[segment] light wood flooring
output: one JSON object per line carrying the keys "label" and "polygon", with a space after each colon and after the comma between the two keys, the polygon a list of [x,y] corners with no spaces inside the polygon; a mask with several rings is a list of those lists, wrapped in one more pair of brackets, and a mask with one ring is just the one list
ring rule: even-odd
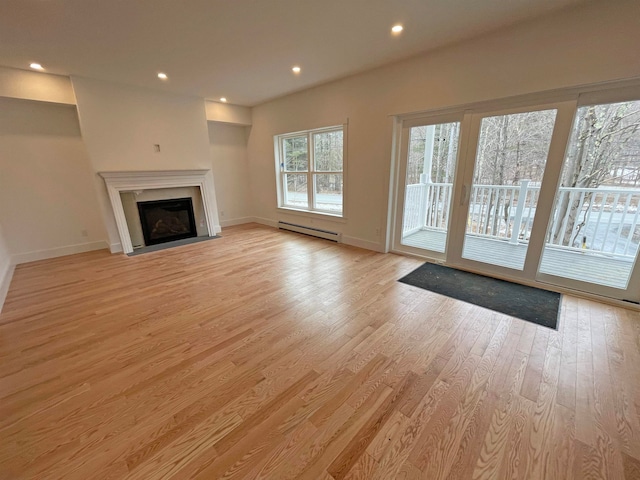
{"label": "light wood flooring", "polygon": [[248,225],[224,229],[222,239],[131,257],[95,252],[18,266],[0,320],[0,479],[223,479],[606,479],[640,479],[640,316],[635,312],[565,296],[558,332],[399,283],[397,279],[420,265],[419,260],[367,251],[265,227]]}

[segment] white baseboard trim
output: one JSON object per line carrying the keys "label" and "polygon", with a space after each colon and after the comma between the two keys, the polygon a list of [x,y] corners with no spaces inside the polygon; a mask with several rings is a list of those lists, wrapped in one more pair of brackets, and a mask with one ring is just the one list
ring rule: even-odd
{"label": "white baseboard trim", "polygon": [[268,226],[275,228],[279,227],[278,226],[278,222],[277,220],[273,220],[260,217],[252,217],[253,222]]}
{"label": "white baseboard trim", "polygon": [[50,249],[29,252],[12,255],[12,262],[14,265],[52,258],[97,250],[110,248],[106,241],[98,241],[72,245]]}
{"label": "white baseboard trim", "polygon": [[243,224],[256,222],[254,217],[240,217],[234,219],[222,220],[220,223],[222,228],[226,227]]}
{"label": "white baseboard trim", "polygon": [[213,231],[214,235],[221,233],[222,229],[221,225],[214,225],[213,227]]}
{"label": "white baseboard trim", "polygon": [[374,242],[369,241],[355,237],[345,236],[347,235],[342,235],[342,243],[353,246],[361,248],[378,252],[384,253],[384,248],[382,244]]}
{"label": "white baseboard trim", "polygon": [[1,312],[7,295],[12,278],[14,270],[14,265],[8,263],[5,268],[5,272],[0,272],[0,312]]}
{"label": "white baseboard trim", "polygon": [[119,242],[108,245],[111,254],[119,253],[123,251],[122,244]]}
{"label": "white baseboard trim", "polygon": [[[384,253],[384,244],[369,241],[355,237],[346,236],[342,233],[341,239],[341,243],[361,248],[378,252]],[[238,223],[229,223],[228,225],[223,223],[224,226],[228,226],[245,223],[256,223],[276,228],[278,228],[278,221],[260,217],[244,217],[232,221]]]}

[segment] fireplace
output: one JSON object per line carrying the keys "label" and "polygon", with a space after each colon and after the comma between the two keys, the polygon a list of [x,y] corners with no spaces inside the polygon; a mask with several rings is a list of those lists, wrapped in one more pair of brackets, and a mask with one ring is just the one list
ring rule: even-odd
{"label": "fireplace", "polygon": [[[204,231],[197,234],[201,236],[214,236],[221,231],[218,216],[212,170],[177,170],[155,171],[134,171],[100,172],[99,175],[104,179],[114,216],[118,234],[117,239],[110,234],[110,249],[112,253],[122,251],[127,254],[134,251],[131,234],[121,196],[124,192],[129,192],[188,187],[198,187],[199,193],[195,198],[201,201],[202,212],[198,221],[198,227],[202,226]],[[132,203],[132,217],[140,218],[135,199]],[[140,240],[139,245],[143,243],[144,235],[140,227]],[[172,198],[182,198],[189,195],[181,194]],[[149,198],[148,200],[160,200],[160,198]],[[135,223],[141,227],[140,223]],[[196,211],[196,220],[198,216]]]}
{"label": "fireplace", "polygon": [[147,201],[137,203],[145,244],[148,246],[197,236],[196,224],[194,216],[193,204],[191,198],[180,198],[176,199]]}

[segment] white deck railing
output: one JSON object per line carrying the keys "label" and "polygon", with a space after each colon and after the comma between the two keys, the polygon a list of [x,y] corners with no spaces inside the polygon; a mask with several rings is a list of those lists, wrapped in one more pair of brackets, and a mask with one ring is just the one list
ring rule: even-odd
{"label": "white deck railing", "polygon": [[[558,206],[567,205],[565,215],[561,215],[562,209],[556,208],[551,226],[548,232],[547,245],[634,259],[640,239],[639,216],[640,190],[621,188],[572,188],[560,187],[558,198]],[[528,243],[540,190],[539,185],[531,185],[528,180],[522,180],[518,186],[475,185],[470,192],[467,234],[504,240],[514,244]],[[409,184],[406,188],[405,211],[403,229],[404,237],[423,229],[445,231],[448,225],[453,185],[449,183]],[[571,215],[575,219],[572,226]]]}

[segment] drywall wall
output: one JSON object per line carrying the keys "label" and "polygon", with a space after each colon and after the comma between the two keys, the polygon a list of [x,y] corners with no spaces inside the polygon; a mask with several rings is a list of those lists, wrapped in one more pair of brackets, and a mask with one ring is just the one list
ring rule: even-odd
{"label": "drywall wall", "polygon": [[250,175],[248,170],[247,143],[250,127],[244,127],[208,122],[211,161],[216,189],[216,194],[221,223],[222,227],[250,221],[252,216],[251,203]]}
{"label": "drywall wall", "polygon": [[384,249],[382,234],[386,229],[392,135],[392,115],[433,109],[571,86],[640,76],[637,46],[640,42],[640,31],[637,27],[640,16],[640,2],[622,0],[614,2],[594,2],[401,62],[288,96],[254,107],[248,153],[254,216],[266,223],[273,223],[279,219],[307,224],[312,220],[285,213],[277,209],[273,144],[273,135],[348,122],[348,157],[346,183],[346,223],[314,219],[314,226],[342,232],[344,242],[375,249]]}
{"label": "drywall wall", "polygon": [[[82,133],[90,158],[96,186],[112,250],[117,250],[120,241],[104,183],[97,173],[107,171],[179,170],[196,169],[211,169],[209,146],[204,100],[200,98],[175,95],[78,77],[71,77],[76,96]],[[154,145],[159,145],[160,151],[155,151]],[[216,226],[220,227],[216,212]]]}
{"label": "drywall wall", "polygon": [[218,122],[230,124],[248,126],[252,124],[251,115],[251,108],[242,106],[231,105],[207,100],[205,103],[206,117],[208,121]]}
{"label": "drywall wall", "polygon": [[2,227],[0,224],[0,312],[2,311],[3,305],[10,285],[13,269],[11,260],[11,256],[5,242]]}
{"label": "drywall wall", "polygon": [[[71,77],[76,95],[82,133],[95,171],[128,171],[147,170],[200,169],[209,167],[207,126],[203,99],[174,95],[84,78]],[[154,145],[160,145],[160,152],[155,152]]]}
{"label": "drywall wall", "polygon": [[6,97],[74,105],[75,103],[75,98],[72,86],[69,77],[3,67],[0,67],[0,97]]}
{"label": "drywall wall", "polygon": [[4,239],[15,263],[19,263],[105,247],[106,234],[102,221],[92,180],[92,175],[87,153],[82,141],[75,107],[0,97],[0,206],[0,222],[4,228]]}

